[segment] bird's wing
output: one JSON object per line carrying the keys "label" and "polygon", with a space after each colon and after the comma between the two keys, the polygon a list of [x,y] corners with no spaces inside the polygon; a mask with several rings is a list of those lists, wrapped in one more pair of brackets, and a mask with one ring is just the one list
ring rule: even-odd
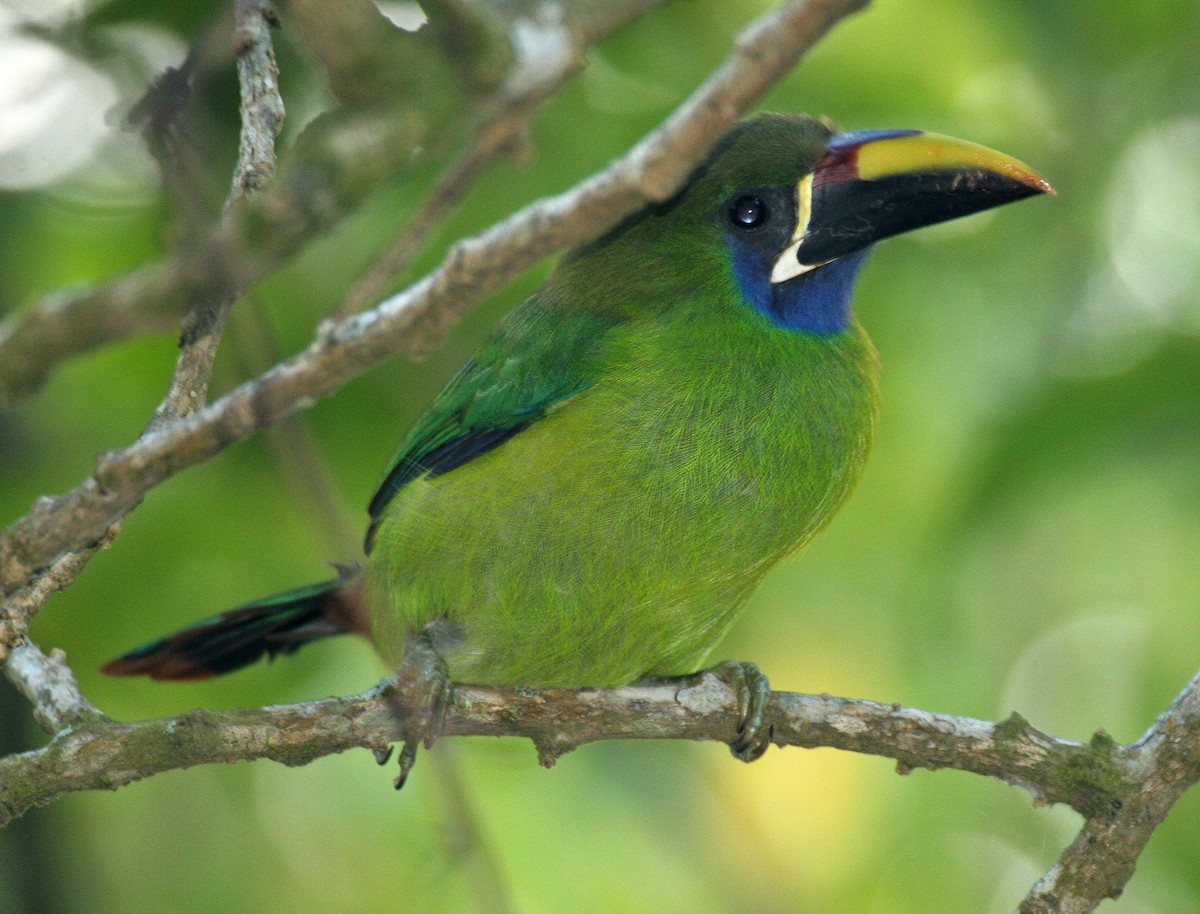
{"label": "bird's wing", "polygon": [[374,533],[391,499],[410,481],[421,476],[440,476],[495,448],[546,415],[553,408],[594,384],[598,373],[597,357],[607,333],[617,322],[609,315],[557,308],[535,297],[513,312],[481,352],[463,366],[403,440],[368,508],[371,519],[366,541],[367,552],[371,549]]}

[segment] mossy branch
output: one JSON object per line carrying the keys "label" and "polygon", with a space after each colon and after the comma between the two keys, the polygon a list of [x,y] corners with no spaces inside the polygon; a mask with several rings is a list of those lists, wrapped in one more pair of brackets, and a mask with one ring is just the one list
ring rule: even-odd
{"label": "mossy branch", "polygon": [[[103,716],[68,687],[57,686],[69,709],[49,719],[59,728],[46,747],[0,761],[0,825],[30,808],[79,790],[112,789],[160,772],[214,763],[268,759],[294,766],[353,748],[381,748],[401,738],[401,720],[419,697],[396,692],[391,678],[362,695],[263,708],[190,712],[181,716],[122,724]],[[953,768],[995,777],[1028,790],[1038,803],[1065,803],[1083,811],[1115,808],[1135,787],[1110,746],[1087,745],[1055,739],[1016,719],[994,723],[860,700],[775,691],[767,717],[776,746],[830,747],[896,759],[900,770]],[[542,689],[459,686],[446,721],[446,736],[521,736],[533,741],[542,765],[550,768],[560,756],[590,742],[621,739],[674,739],[728,742],[735,738],[739,719],[736,698],[728,684],[707,673],[688,686],[662,685],[606,689]],[[21,646],[14,653],[15,680],[24,692],[38,687],[22,676],[32,669]]]}
{"label": "mossy branch", "polygon": [[[996,723],[855,699],[774,691],[766,719],[777,747],[829,747],[895,759],[899,774],[948,768],[992,777],[1027,790],[1038,805],[1065,803],[1086,818],[1079,836],[1021,904],[1019,914],[1093,911],[1102,900],[1119,896],[1149,838],[1177,800],[1200,778],[1200,673],[1140,739],[1122,747],[1100,732],[1087,744],[1059,739],[1037,730],[1017,714]],[[421,701],[388,679],[362,695],[262,708],[192,712],[174,717],[126,723],[109,720],[82,696],[60,653],[45,658],[33,644],[16,648],[5,672],[40,709],[39,721],[54,737],[40,749],[0,759],[0,827],[30,809],[82,790],[111,790],[155,774],[199,765],[265,759],[295,766],[354,748],[381,749],[401,737],[403,720]],[[519,736],[532,740],[542,765],[551,767],[560,756],[590,742],[619,739],[676,739],[730,742],[740,722],[736,696],[724,681],[706,674],[689,685],[638,686],[607,690],[458,687],[446,721],[445,736]]]}

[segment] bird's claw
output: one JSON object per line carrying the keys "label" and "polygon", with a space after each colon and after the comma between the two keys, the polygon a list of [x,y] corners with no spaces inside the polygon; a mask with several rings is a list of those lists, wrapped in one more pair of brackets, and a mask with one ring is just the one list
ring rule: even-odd
{"label": "bird's claw", "polygon": [[[454,691],[445,662],[433,647],[428,636],[422,632],[410,640],[402,663],[395,677],[393,698],[404,722],[402,727],[403,743],[399,757],[399,772],[394,784],[397,791],[403,787],[415,762],[418,750],[422,743],[428,750],[443,731],[447,714],[454,699]],[[384,765],[390,755],[390,748],[386,755],[376,751],[376,760]]]}
{"label": "bird's claw", "polygon": [[773,727],[765,725],[765,717],[770,699],[770,686],[768,678],[755,664],[732,661],[726,661],[711,668],[707,671],[730,686],[734,691],[738,702],[739,724],[736,737],[729,745],[732,755],[744,762],[752,762],[761,757],[769,746],[773,737]]}
{"label": "bird's claw", "polygon": [[698,685],[705,675],[711,675],[730,686],[734,691],[738,705],[739,723],[736,735],[729,745],[732,754],[741,761],[752,762],[762,756],[773,739],[773,726],[765,726],[765,715],[769,705],[771,692],[768,678],[754,663],[726,661],[700,672],[680,677],[647,676],[638,682],[642,685],[674,684],[688,687]]}
{"label": "bird's claw", "polygon": [[376,762],[380,766],[385,766],[391,757],[393,752],[393,747],[389,745],[381,748],[376,748],[371,750]]}

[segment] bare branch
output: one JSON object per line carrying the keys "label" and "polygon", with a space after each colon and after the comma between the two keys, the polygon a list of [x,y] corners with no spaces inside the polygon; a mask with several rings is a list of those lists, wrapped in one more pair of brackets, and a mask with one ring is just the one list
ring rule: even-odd
{"label": "bare branch", "polygon": [[524,134],[527,112],[512,110],[504,113],[478,130],[462,155],[442,174],[417,210],[376,261],[350,290],[338,310],[329,317],[334,320],[353,314],[378,301],[394,278],[404,270],[425,243],[464,197],[474,181],[491,162],[511,148]]}
{"label": "bare branch", "polygon": [[1037,883],[1018,909],[1019,914],[1082,914],[1093,911],[1105,898],[1118,898],[1134,872],[1136,863],[1150,838],[1179,798],[1200,780],[1200,673],[1180,693],[1167,711],[1130,747],[1109,747],[1134,789],[1122,793],[1119,803],[1090,815],[1081,831],[1052,869]]}
{"label": "bare branch", "polygon": [[[1037,804],[1066,803],[1088,817],[1082,833],[1021,906],[1020,914],[1083,914],[1122,892],[1147,841],[1174,803],[1200,776],[1200,674],[1137,743],[1122,748],[1100,733],[1088,745],[1057,739],[1033,729],[1018,714],[998,723],[826,695],[773,692],[766,720],[777,746],[827,747],[894,758],[902,775],[917,768],[962,770],[996,778],[1029,791]],[[80,790],[112,789],[160,772],[207,764],[268,758],[294,766],[354,747],[378,749],[401,737],[400,719],[420,705],[420,695],[397,693],[391,678],[362,695],[265,708],[221,712],[195,711],[173,718],[119,724],[104,717],[82,697],[59,653],[47,658],[29,644],[15,650],[7,674],[46,711],[38,720],[58,736],[41,749],[0,760],[0,826],[31,808]],[[616,739],[680,739],[728,742],[736,735],[740,715],[730,686],[710,674],[688,684],[599,690],[457,687],[445,735],[523,736],[533,741],[544,766],[587,742]]]}
{"label": "bare branch", "polygon": [[285,110],[278,84],[278,72],[270,35],[270,27],[277,24],[276,12],[267,0],[238,0],[235,4],[235,23],[234,40],[241,97],[241,129],[238,154],[230,196],[231,205],[269,185],[275,173],[275,141],[281,131]]}
{"label": "bare branch", "polygon": [[[160,772],[206,764],[267,758],[293,766],[356,747],[379,749],[400,738],[399,708],[403,714],[419,705],[419,695],[396,694],[390,678],[363,695],[272,707],[215,712],[198,710],[176,717],[123,724],[100,718],[65,731],[41,749],[0,760],[0,826],[31,808],[80,790],[113,789]],[[844,698],[775,692],[766,718],[777,746],[832,747],[896,758],[904,772],[914,767],[951,768],[989,774],[1023,786],[1044,802],[1067,801],[1067,785],[1100,795],[1107,791],[1103,777],[1080,778],[1081,762],[1095,752],[1087,746],[1055,739],[1009,722],[998,724]],[[458,687],[446,724],[446,735],[522,736],[533,740],[543,766],[552,766],[559,756],[589,742],[617,739],[678,739],[728,742],[735,737],[740,718],[735,695],[726,683],[707,673],[691,684],[597,690]]]}
{"label": "bare branch", "polygon": [[[382,180],[411,172],[420,160],[413,157],[415,147],[439,149],[439,132],[460,136],[454,129],[471,120],[471,104],[424,100],[418,93],[446,93],[446,83],[427,79],[431,58],[425,43],[388,25],[371,2],[344,3],[332,18],[325,3],[292,1],[289,5],[289,21],[298,20],[300,29],[317,20],[326,27],[303,32],[323,42],[316,52],[327,50],[330,78],[353,100],[366,90],[378,104],[380,92],[392,105],[343,109],[315,121],[302,133],[279,183],[254,204],[169,259],[72,293],[54,292],[24,311],[0,322],[0,409],[38,390],[61,362],[97,347],[132,336],[171,329],[197,302],[212,301],[218,292],[247,287],[279,267],[301,247],[359,205]],[[557,64],[517,58],[507,78],[491,88],[495,96],[474,100],[485,124],[498,111],[528,107],[551,94],[579,69],[589,46],[665,0],[613,0],[601,5],[575,0],[561,5],[566,17],[553,26],[536,17],[552,5],[532,2],[517,4],[529,14],[512,20],[507,40],[519,49],[532,36],[540,36],[539,49],[555,48]],[[404,94],[382,77],[408,78],[415,73],[427,78]],[[366,89],[355,89],[356,73],[365,73]],[[355,15],[348,34],[344,18]]]}
{"label": "bare branch", "polygon": [[[275,172],[275,140],[282,128],[284,109],[278,86],[278,71],[271,42],[270,28],[276,21],[275,11],[266,0],[236,0],[233,40],[237,63],[241,102],[241,128],[238,155],[226,208],[227,218],[269,184]],[[180,341],[181,352],[167,393],[150,423],[149,430],[193,413],[205,404],[213,366],[230,308],[244,290],[235,285],[214,291],[211,298],[197,302],[184,318]]]}
{"label": "bare branch", "polygon": [[72,672],[66,664],[66,653],[56,649],[47,657],[34,644],[26,643],[13,650],[5,668],[6,675],[30,701],[34,707],[34,716],[44,731],[53,735],[62,732],[73,725],[91,719],[104,719],[97,708],[84,697]]}

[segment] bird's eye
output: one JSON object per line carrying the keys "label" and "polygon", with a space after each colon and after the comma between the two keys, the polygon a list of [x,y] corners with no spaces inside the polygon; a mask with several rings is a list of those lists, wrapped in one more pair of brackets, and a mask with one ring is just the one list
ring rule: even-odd
{"label": "bird's eye", "polygon": [[752,229],[758,227],[767,220],[769,213],[767,205],[758,197],[753,195],[743,195],[736,198],[731,205],[728,212],[729,221],[735,228],[744,229]]}

